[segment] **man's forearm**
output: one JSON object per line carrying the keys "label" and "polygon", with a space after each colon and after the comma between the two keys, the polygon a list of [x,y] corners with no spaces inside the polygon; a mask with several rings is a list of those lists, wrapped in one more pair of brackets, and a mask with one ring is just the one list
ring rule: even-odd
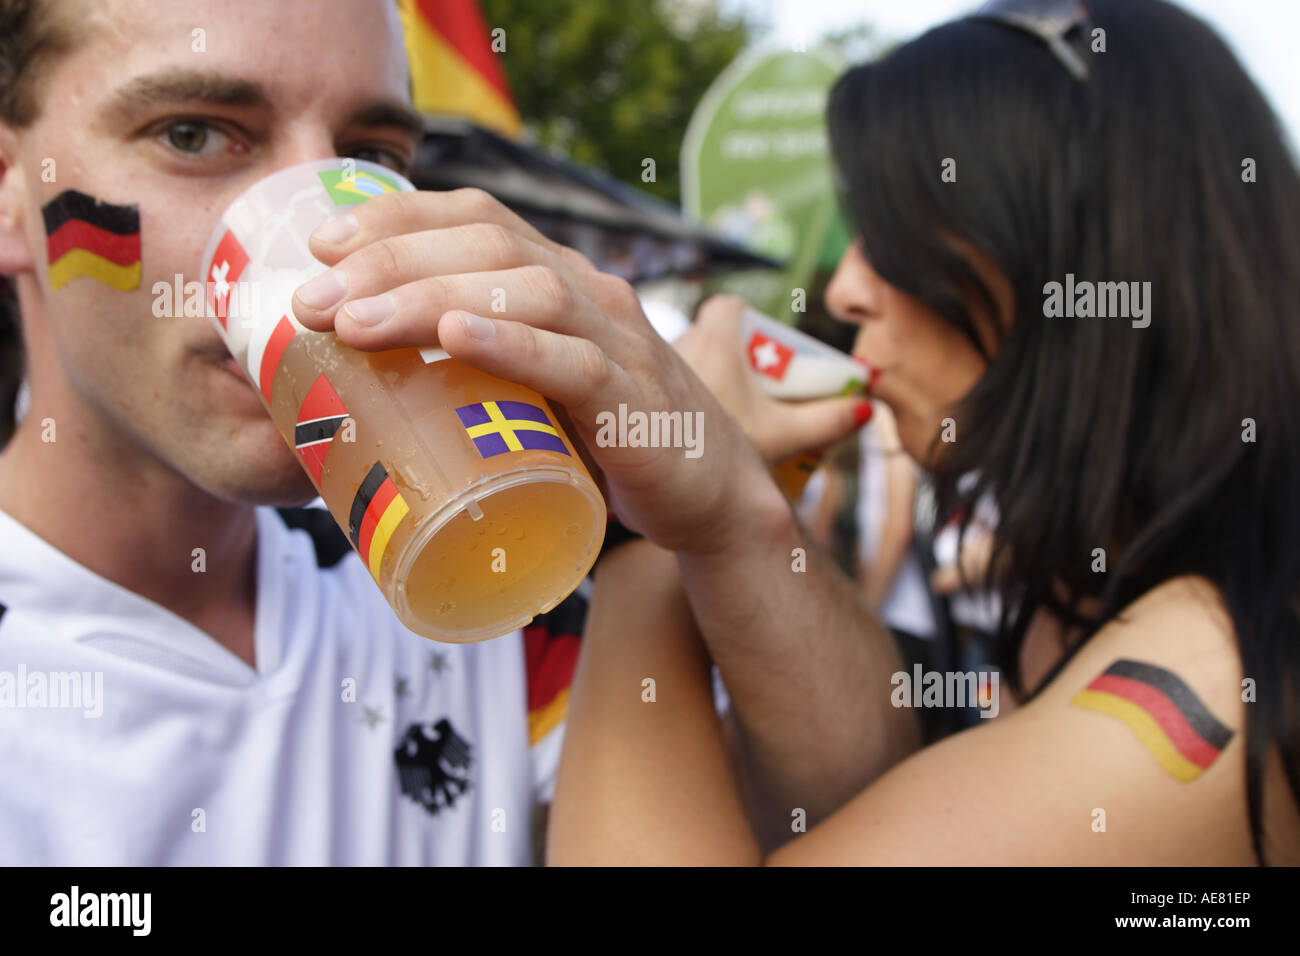
{"label": "man's forearm", "polygon": [[758,863],[761,858],[731,773],[713,701],[710,661],[695,629],[672,555],[645,540],[627,543],[602,558],[595,582],[578,671],[574,683],[549,832],[548,861],[554,864],[721,865]]}
{"label": "man's forearm", "polygon": [[694,615],[727,688],[737,723],[752,810],[764,817],[756,823],[767,838],[780,830],[788,838],[793,810],[804,809],[810,824],[838,807],[921,744],[913,714],[890,706],[891,676],[901,665],[892,637],[868,609],[855,583],[810,543],[782,502],[766,497],[751,512],[752,532],[745,545],[711,553],[679,552],[678,560]]}
{"label": "man's forearm", "polygon": [[859,574],[859,582],[869,607],[876,610],[883,606],[912,544],[911,539],[900,534],[897,528],[887,525],[882,534],[878,551],[871,563],[864,562]]}

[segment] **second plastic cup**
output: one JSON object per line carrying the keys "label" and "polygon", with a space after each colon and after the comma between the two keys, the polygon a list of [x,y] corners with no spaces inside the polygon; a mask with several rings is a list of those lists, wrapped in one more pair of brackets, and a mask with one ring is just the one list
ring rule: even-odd
{"label": "second plastic cup", "polygon": [[[852,394],[866,385],[864,368],[849,356],[802,332],[749,308],[742,313],[742,337],[751,371],[761,390],[773,397],[790,401],[805,400]],[[773,467],[774,479],[788,499],[795,500],[800,497],[809,479],[821,464],[821,452],[809,451],[795,455]]]}
{"label": "second plastic cup", "polygon": [[208,242],[202,262],[212,320],[335,518],[402,623],[417,634],[445,642],[471,642],[507,634],[555,605],[577,587],[595,560],[607,525],[603,498],[545,400],[533,390],[477,371],[432,348],[363,353],[343,345],[333,333],[313,333],[296,322],[290,304],[295,288],[326,269],[308,251],[307,239],[315,227],[373,196],[415,188],[386,166],[335,158],[286,168],[258,182],[229,206]]}

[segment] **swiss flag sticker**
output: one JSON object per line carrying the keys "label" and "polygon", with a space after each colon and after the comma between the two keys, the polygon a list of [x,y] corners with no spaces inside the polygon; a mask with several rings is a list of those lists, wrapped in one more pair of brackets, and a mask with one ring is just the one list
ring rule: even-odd
{"label": "swiss flag sticker", "polygon": [[214,252],[206,279],[207,296],[209,309],[220,319],[223,329],[226,325],[230,290],[249,262],[249,257],[231,230],[227,229]]}
{"label": "swiss flag sticker", "polygon": [[782,380],[791,361],[795,354],[794,350],[759,332],[754,332],[749,344],[748,353],[751,366],[757,371],[778,381]]}

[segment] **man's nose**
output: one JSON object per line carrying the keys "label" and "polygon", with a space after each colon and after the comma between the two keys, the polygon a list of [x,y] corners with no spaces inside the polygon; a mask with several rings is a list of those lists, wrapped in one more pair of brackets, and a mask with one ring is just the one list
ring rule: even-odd
{"label": "man's nose", "polygon": [[266,170],[266,174],[302,163],[337,157],[337,153],[333,135],[329,128],[305,125],[295,129],[291,123],[286,135],[274,152],[274,167]]}

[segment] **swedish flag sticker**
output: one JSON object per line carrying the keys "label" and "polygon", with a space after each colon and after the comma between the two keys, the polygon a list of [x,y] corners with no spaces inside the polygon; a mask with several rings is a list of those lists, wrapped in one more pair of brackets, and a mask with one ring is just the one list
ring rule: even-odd
{"label": "swedish flag sticker", "polygon": [[321,170],[318,175],[328,193],[336,205],[349,205],[359,203],[375,196],[402,191],[396,181],[379,173],[354,169]]}
{"label": "swedish flag sticker", "polygon": [[532,404],[515,401],[488,401],[456,408],[456,414],[483,459],[508,452],[528,449],[556,451],[566,455],[570,454],[546,410]]}

